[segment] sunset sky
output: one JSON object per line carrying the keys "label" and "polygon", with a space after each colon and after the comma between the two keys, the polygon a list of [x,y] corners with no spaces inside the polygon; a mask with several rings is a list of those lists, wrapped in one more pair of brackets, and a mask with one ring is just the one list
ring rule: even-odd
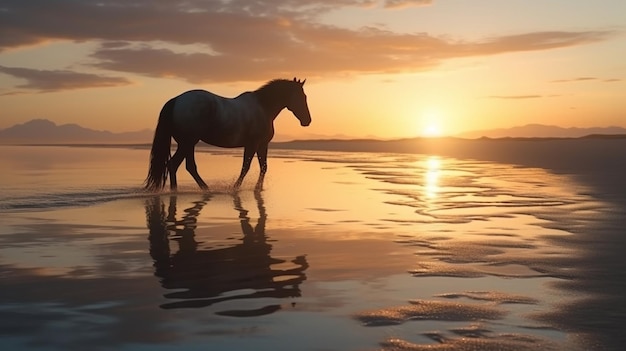
{"label": "sunset sky", "polygon": [[132,131],[155,127],[159,111],[167,99],[189,89],[202,88],[230,98],[274,78],[307,78],[305,89],[314,123],[305,129],[285,110],[277,120],[277,133],[296,137],[345,135],[352,137],[375,136],[385,138],[458,134],[466,131],[542,123],[567,127],[626,126],[626,0],[575,1],[477,0],[227,0],[216,1],[122,0],[103,1],[79,0],[0,0],[0,129],[36,118],[47,118],[59,124],[76,123],[89,128],[116,131]]}

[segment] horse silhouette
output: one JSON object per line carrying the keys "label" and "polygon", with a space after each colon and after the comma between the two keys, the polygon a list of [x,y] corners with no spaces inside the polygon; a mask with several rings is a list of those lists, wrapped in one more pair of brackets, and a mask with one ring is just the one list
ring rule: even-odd
{"label": "horse silhouette", "polygon": [[[150,157],[150,163],[145,185],[147,190],[159,190],[164,187],[169,173],[171,190],[175,191],[177,187],[176,173],[182,161],[186,159],[186,168],[201,189],[208,189],[207,185],[198,173],[194,155],[195,146],[200,140],[212,145],[228,148],[244,147],[243,162],[241,171],[234,187],[240,186],[250,167],[253,157],[257,155],[261,172],[256,186],[261,187],[267,168],[268,145],[274,135],[274,121],[278,114],[286,107],[299,119],[301,126],[307,126],[312,122],[303,85],[307,81],[276,79],[251,92],[245,92],[234,98],[226,98],[201,89],[188,91],[169,100],[161,110],[152,145]],[[173,156],[170,151],[172,136],[177,143],[177,148]]]}
{"label": "horse silhouette", "polygon": [[[230,247],[207,250],[198,249],[198,243],[195,239],[195,233],[197,218],[204,206],[210,202],[210,195],[205,195],[191,207],[184,210],[184,214],[181,219],[177,219],[177,195],[170,196],[167,212],[160,196],[156,196],[146,201],[146,213],[149,232],[150,254],[154,261],[155,276],[159,277],[161,285],[166,289],[177,290],[164,294],[165,298],[178,300],[160,306],[165,309],[205,307],[226,301],[261,298],[290,298],[302,296],[299,286],[306,278],[305,271],[309,266],[304,256],[297,256],[291,262],[292,269],[278,269],[271,266],[288,262],[271,256],[272,245],[268,243],[265,227],[267,216],[261,193],[257,191],[255,197],[259,212],[258,223],[253,227],[238,195],[233,196],[234,207],[239,213],[239,219],[243,236],[241,243]],[[258,309],[232,310],[215,312],[220,315],[245,317],[269,314],[281,309],[280,304],[271,304]],[[178,241],[178,250],[172,254],[170,245],[171,241]],[[175,235],[175,239],[170,239],[170,233]]]}

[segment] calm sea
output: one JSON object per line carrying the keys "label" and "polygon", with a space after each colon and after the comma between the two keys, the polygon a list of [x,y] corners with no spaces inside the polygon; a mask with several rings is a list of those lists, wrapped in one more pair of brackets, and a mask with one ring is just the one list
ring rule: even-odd
{"label": "calm sea", "polygon": [[[145,149],[100,147],[0,146],[0,344],[2,349],[45,350],[341,350],[504,349],[600,349],[615,346],[612,332],[624,318],[611,300],[601,298],[602,278],[582,267],[593,255],[583,243],[591,233],[597,241],[618,230],[608,218],[615,215],[606,202],[591,195],[593,190],[569,177],[534,168],[416,154],[326,152],[270,150],[269,170],[262,191],[253,190],[259,169],[255,163],[241,190],[232,190],[241,162],[240,152],[208,149],[197,154],[198,169],[211,189],[206,193],[200,192],[182,166],[179,172],[180,192],[155,194],[142,191],[149,151]],[[605,325],[584,324],[584,320],[605,320]],[[620,315],[605,317],[612,311]]]}

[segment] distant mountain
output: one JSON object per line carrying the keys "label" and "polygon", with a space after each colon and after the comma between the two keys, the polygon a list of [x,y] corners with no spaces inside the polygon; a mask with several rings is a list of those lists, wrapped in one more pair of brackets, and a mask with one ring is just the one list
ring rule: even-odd
{"label": "distant mountain", "polygon": [[530,124],[522,126],[508,128],[474,131],[463,133],[455,136],[470,139],[485,137],[490,138],[577,138],[592,135],[621,135],[626,134],[626,128],[612,126],[608,127],[582,128],[573,127],[571,128],[565,128],[556,126],[537,124]]}
{"label": "distant mountain", "polygon": [[[132,132],[115,133],[108,131],[89,129],[76,124],[68,124],[58,125],[48,119],[34,119],[22,124],[18,124],[0,131],[0,144],[96,144],[151,143],[153,138],[153,131],[148,129]],[[490,138],[576,138],[588,136],[599,137],[615,135],[626,135],[626,128],[618,127],[590,128],[566,128],[555,126],[536,124],[531,124],[523,126],[467,132],[454,136],[459,138],[474,139],[485,137]],[[332,136],[316,134],[305,134],[298,137],[277,134],[273,141],[279,143],[294,140],[349,140],[354,139],[346,135],[338,134]],[[371,142],[381,142],[379,138],[367,136]]]}
{"label": "distant mountain", "polygon": [[68,124],[58,125],[51,121],[46,119],[35,119],[22,124],[18,124],[0,131],[0,144],[64,144],[87,143],[151,143],[153,136],[153,131],[147,129],[134,132],[115,133],[108,131],[95,130],[83,127],[76,124]]}
{"label": "distant mountain", "polygon": [[[0,144],[92,144],[151,143],[153,139],[153,131],[148,129],[134,132],[116,133],[105,131],[89,129],[76,124],[70,124],[58,125],[51,121],[46,119],[34,119],[22,124],[18,124],[0,131]],[[299,139],[340,139],[344,140],[353,139],[349,136],[344,134],[326,135],[309,133],[297,136],[277,133],[272,141],[277,142],[284,142]],[[373,135],[371,139],[376,139]]]}
{"label": "distant mountain", "polygon": [[[336,134],[323,134],[302,132],[302,133],[297,135],[283,134],[277,133],[272,140],[272,142],[284,142],[300,140],[350,140],[357,139],[356,137],[340,133]],[[358,139],[365,139],[380,140],[382,139],[373,135],[367,135],[363,137]]]}

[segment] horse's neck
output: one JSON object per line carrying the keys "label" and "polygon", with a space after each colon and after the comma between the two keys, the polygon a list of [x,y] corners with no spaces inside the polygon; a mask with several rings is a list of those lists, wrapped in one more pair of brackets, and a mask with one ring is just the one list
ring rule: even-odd
{"label": "horse's neck", "polygon": [[286,106],[276,106],[274,107],[269,107],[271,108],[264,107],[265,112],[266,110],[266,114],[272,122],[273,122],[278,115]]}
{"label": "horse's neck", "polygon": [[286,103],[279,100],[268,97],[261,94],[257,94],[257,97],[261,106],[270,120],[273,121],[284,108],[286,108]]}

